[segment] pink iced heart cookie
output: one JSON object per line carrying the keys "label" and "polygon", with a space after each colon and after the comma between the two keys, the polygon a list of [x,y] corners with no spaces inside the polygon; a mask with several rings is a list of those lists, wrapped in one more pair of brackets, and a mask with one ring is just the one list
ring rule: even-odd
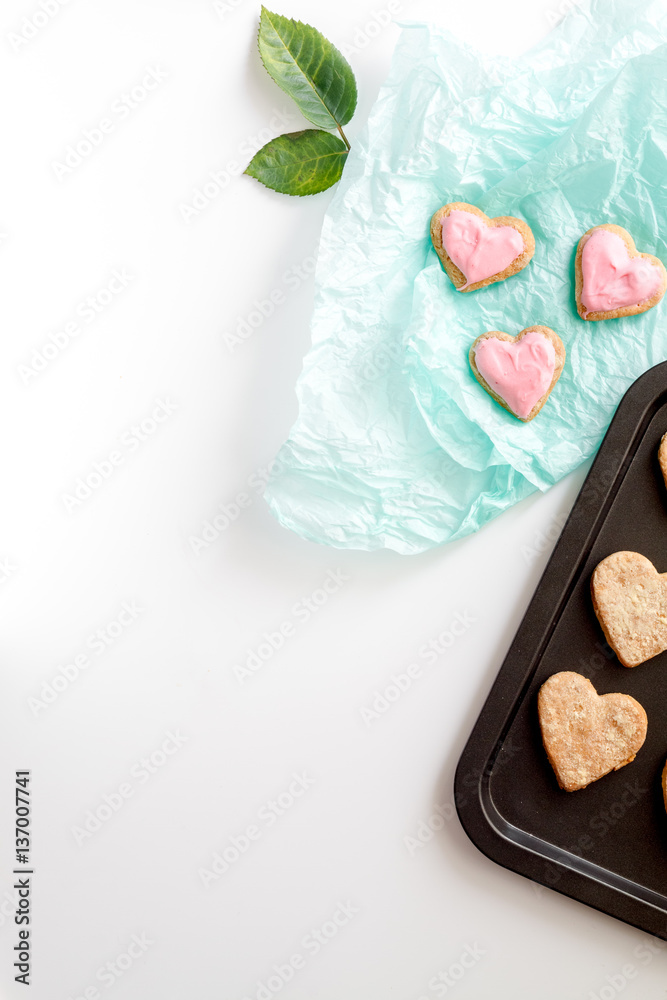
{"label": "pink iced heart cookie", "polygon": [[533,419],[542,408],[561,374],[566,354],[562,341],[555,332],[547,327],[538,325],[524,329],[515,337],[503,332],[495,331],[484,333],[474,341],[470,349],[469,358],[473,373],[484,389],[506,409],[525,422]]}
{"label": "pink iced heart cookie", "polygon": [[434,214],[431,220],[431,236],[434,247],[447,274],[457,290],[464,292],[473,291],[506,278],[521,271],[532,259],[536,247],[531,228],[522,220],[512,217],[502,217],[490,218],[475,206],[466,203],[454,202],[444,206]]}
{"label": "pink iced heart cookie", "polygon": [[638,252],[630,234],[620,226],[604,223],[589,230],[580,238],[575,259],[575,291],[577,310],[582,319],[595,321],[639,314],[651,308],[659,302],[667,288],[667,272],[662,262],[653,255]]}

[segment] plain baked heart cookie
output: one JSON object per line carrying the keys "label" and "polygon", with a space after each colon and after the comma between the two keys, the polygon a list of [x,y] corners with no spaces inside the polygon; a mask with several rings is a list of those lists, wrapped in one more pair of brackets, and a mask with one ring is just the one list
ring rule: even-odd
{"label": "plain baked heart cookie", "polygon": [[667,288],[667,271],[662,262],[655,256],[637,251],[633,239],[624,228],[611,224],[602,224],[587,231],[580,239],[575,256],[575,292],[577,309],[581,318],[590,321],[603,320],[639,314],[655,306],[662,298]]}
{"label": "plain baked heart cookie", "polygon": [[473,342],[469,354],[470,365],[475,376],[485,390],[506,409],[525,422],[533,419],[542,408],[561,374],[565,360],[566,352],[562,342],[556,333],[548,327],[538,325],[524,329],[515,337],[500,331],[485,332]]}
{"label": "plain baked heart cookie", "polygon": [[659,574],[648,558],[634,551],[619,551],[610,555],[600,562],[592,575],[591,588],[594,609],[607,640],[622,664],[627,667],[635,667],[667,649],[667,574]]}
{"label": "plain baked heart cookie", "polygon": [[667,432],[661,439],[658,451],[658,460],[665,484],[667,487]]}
{"label": "plain baked heart cookie", "polygon": [[475,206],[460,202],[453,202],[445,205],[433,215],[430,226],[432,242],[446,272],[457,290],[464,292],[473,291],[509,277],[525,268],[532,258],[535,250],[535,241],[530,227],[522,220],[512,217],[502,217],[490,218]]}
{"label": "plain baked heart cookie", "polygon": [[647,729],[647,716],[642,706],[631,696],[618,693],[599,695],[590,680],[575,672],[565,671],[551,676],[541,687],[538,696],[538,713],[544,746],[560,787],[566,791],[576,791],[631,762],[645,741]]}

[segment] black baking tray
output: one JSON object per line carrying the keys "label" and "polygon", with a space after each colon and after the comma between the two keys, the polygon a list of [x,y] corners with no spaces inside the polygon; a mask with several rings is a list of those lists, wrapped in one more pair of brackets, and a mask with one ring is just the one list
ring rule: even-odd
{"label": "black baking tray", "polygon": [[[659,572],[667,572],[667,493],[657,460],[658,443],[667,429],[667,361],[644,373],[627,391],[618,408],[457,766],[454,802],[466,834],[483,853],[501,865],[659,937],[667,939],[667,820],[660,780],[667,753],[667,651],[631,670],[622,666],[608,646],[595,616],[590,595],[590,577],[599,560],[618,550],[634,550],[648,557]],[[589,678],[600,694],[619,691],[633,696],[644,706],[648,717],[647,738],[635,761],[577,792],[560,791],[543,748],[536,707],[538,689],[550,674],[571,669]]]}

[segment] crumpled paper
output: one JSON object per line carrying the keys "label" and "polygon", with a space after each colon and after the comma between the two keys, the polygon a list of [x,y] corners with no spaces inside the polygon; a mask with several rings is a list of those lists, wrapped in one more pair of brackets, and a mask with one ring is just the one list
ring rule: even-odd
{"label": "crumpled paper", "polygon": [[[667,358],[667,300],[641,316],[602,322],[582,322],[574,308],[574,252],[580,236],[594,224],[610,220],[629,229],[639,249],[667,260],[667,12],[658,0],[596,0],[571,12],[538,47],[517,61],[479,54],[437,26],[404,23],[389,77],[351,154],[323,224],[317,267],[312,342],[298,385],[299,416],[276,460],[266,496],[277,520],[306,538],[333,546],[414,553],[470,533],[534,490],[545,490],[595,452],[624,391],[644,370]],[[454,291],[429,241],[429,220],[435,210],[452,199],[474,203],[489,215],[514,215],[526,219],[537,239],[533,262],[517,276],[466,296]],[[534,421],[523,424],[496,404],[472,377],[467,349],[478,334],[495,328],[514,334],[535,323],[553,327],[568,350],[564,371],[547,404]]]}

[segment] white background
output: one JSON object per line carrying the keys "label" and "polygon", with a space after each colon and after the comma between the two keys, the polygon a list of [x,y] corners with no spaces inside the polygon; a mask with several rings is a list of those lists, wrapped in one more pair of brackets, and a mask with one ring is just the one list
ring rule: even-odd
{"label": "white background", "polygon": [[[268,464],[296,417],[294,387],[308,343],[313,279],[285,281],[314,253],[329,194],[298,200],[274,194],[247,177],[236,177],[187,225],[181,212],[214,172],[248,160],[242,152],[279,112],[297,114],[261,67],[255,43],[259,4],[243,0],[218,13],[210,0],[72,0],[16,52],[10,38],[40,7],[25,0],[2,3],[0,264],[2,528],[0,534],[3,677],[0,887],[2,996],[59,1000],[112,996],[113,1000],[262,1000],[261,985],[298,952],[304,964],[278,994],[286,1000],[414,1000],[441,995],[428,982],[457,965],[465,950],[478,957],[446,994],[462,998],[664,998],[667,955],[646,950],[647,935],[499,868],[476,851],[454,817],[426,844],[408,847],[438,806],[449,816],[455,765],[545,564],[561,519],[576,497],[584,469],[545,495],[526,500],[473,537],[418,557],[336,551],[305,542],[279,527],[247,480]],[[352,46],[361,102],[348,134],[353,142],[385,77],[398,29],[365,30],[384,0],[287,0],[279,12],[311,21],[339,45]],[[482,47],[518,55],[547,32],[559,6],[544,0],[457,3],[401,0],[399,17],[435,19]],[[32,768],[34,808],[33,982],[30,993],[13,983],[12,780],[17,768]],[[223,336],[276,288],[285,299],[252,337],[230,353]],[[113,126],[90,156],[58,180],[53,164],[105,117]],[[233,671],[269,634],[292,622],[295,633],[243,684]],[[361,713],[413,661],[423,673],[390,709],[369,721]],[[253,823],[259,838],[206,889],[200,873]],[[198,554],[190,540],[242,491],[252,502]],[[448,627],[458,612],[475,622],[429,667],[418,651]],[[89,496],[69,509],[64,499],[115,450],[119,463]],[[80,303],[106,288],[115,270],[132,277],[91,323]],[[331,570],[348,578],[308,620],[294,605],[316,593]],[[166,77],[128,114],[117,106],[151,67]],[[317,955],[308,934],[337,915],[342,925]],[[62,345],[38,373],[25,371],[58,333]],[[152,942],[131,964],[124,957],[134,935]],[[266,804],[281,795],[289,807],[270,824]],[[311,785],[297,800],[288,796],[295,772]],[[184,738],[176,754],[160,750],[170,731]],[[149,422],[160,399],[173,411],[158,425]],[[107,819],[93,834],[80,834],[97,810]],[[89,639],[99,630],[113,641],[98,654]],[[104,797],[117,804],[120,785],[131,793],[111,816]],[[123,603],[142,609],[116,626]],[[622,967],[630,963],[637,973],[623,989]],[[120,958],[123,975],[99,971]]]}

